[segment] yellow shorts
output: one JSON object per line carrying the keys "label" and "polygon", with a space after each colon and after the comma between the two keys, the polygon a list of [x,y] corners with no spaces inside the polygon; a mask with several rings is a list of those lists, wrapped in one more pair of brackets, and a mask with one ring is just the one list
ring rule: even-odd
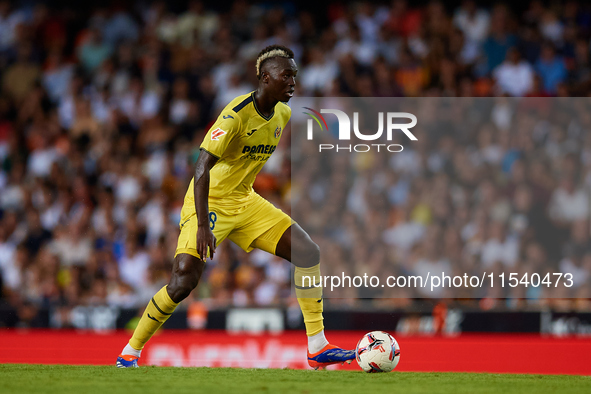
{"label": "yellow shorts", "polygon": [[[285,213],[256,193],[250,202],[245,206],[237,210],[232,215],[228,214],[226,209],[216,208],[215,204],[209,204],[209,224],[217,241],[216,246],[220,245],[223,240],[228,238],[248,253],[256,248],[275,254],[276,246],[284,232],[295,222]],[[197,235],[197,219],[194,207],[186,207],[186,202],[181,213],[180,232],[175,256],[181,253],[189,254],[201,259],[196,249]]]}

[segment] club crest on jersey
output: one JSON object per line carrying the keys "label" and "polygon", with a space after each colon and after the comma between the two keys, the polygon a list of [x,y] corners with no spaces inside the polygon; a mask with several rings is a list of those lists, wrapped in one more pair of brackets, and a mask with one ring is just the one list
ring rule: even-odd
{"label": "club crest on jersey", "polygon": [[281,126],[277,126],[277,128],[275,130],[274,134],[275,138],[279,138],[279,137],[281,134],[282,129]]}
{"label": "club crest on jersey", "polygon": [[221,137],[227,133],[227,132],[219,128],[217,128],[217,129],[211,132],[211,140],[214,141],[219,141],[220,137]]}

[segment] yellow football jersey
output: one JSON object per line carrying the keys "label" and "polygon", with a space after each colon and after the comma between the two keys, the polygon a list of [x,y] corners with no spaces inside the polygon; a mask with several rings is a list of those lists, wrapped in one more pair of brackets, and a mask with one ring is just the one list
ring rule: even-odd
{"label": "yellow football jersey", "polygon": [[[200,147],[219,159],[210,172],[209,204],[228,210],[238,209],[252,198],[254,180],[267,160],[276,149],[284,129],[290,119],[291,109],[284,103],[280,102],[275,106],[273,114],[268,117],[263,116],[258,109],[252,92],[238,97],[231,101],[221,112],[215,123],[210,129]],[[184,208],[195,210],[194,203],[194,179],[192,179],[186,194]]]}

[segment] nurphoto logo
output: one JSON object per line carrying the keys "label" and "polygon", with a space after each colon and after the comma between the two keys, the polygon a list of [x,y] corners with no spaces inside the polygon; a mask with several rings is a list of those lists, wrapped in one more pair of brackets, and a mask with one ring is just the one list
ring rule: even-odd
{"label": "nurphoto logo", "polygon": [[[350,117],[343,111],[335,109],[321,109],[320,112],[308,107],[303,107],[311,112],[303,112],[311,117],[307,122],[307,140],[313,140],[314,132],[314,120],[319,127],[321,131],[328,130],[328,125],[325,118],[322,114],[332,114],[337,117],[338,125],[338,139],[344,141],[351,140],[351,129],[353,130],[354,136],[360,140],[367,141],[375,141],[381,138],[384,133],[384,119],[386,119],[386,141],[392,141],[394,131],[398,130],[404,133],[409,140],[413,141],[417,141],[416,137],[409,129],[417,125],[417,120],[416,116],[410,113],[402,112],[378,112],[378,130],[370,134],[361,133],[359,126],[359,112],[353,112],[353,127],[351,128]],[[371,151],[373,146],[379,151],[384,146],[388,152],[394,153],[403,151],[403,146],[399,144],[367,144],[347,145],[319,144],[319,152],[326,150],[365,152]],[[407,123],[396,123],[394,120],[407,119],[411,121]]]}

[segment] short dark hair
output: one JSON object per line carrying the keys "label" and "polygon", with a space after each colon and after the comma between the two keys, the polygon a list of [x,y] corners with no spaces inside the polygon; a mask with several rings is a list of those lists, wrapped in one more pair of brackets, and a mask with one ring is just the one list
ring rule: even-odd
{"label": "short dark hair", "polygon": [[260,80],[261,74],[261,70],[264,63],[268,60],[277,57],[292,59],[294,58],[294,54],[292,50],[284,46],[278,45],[270,45],[263,49],[258,55],[256,59],[256,75]]}

